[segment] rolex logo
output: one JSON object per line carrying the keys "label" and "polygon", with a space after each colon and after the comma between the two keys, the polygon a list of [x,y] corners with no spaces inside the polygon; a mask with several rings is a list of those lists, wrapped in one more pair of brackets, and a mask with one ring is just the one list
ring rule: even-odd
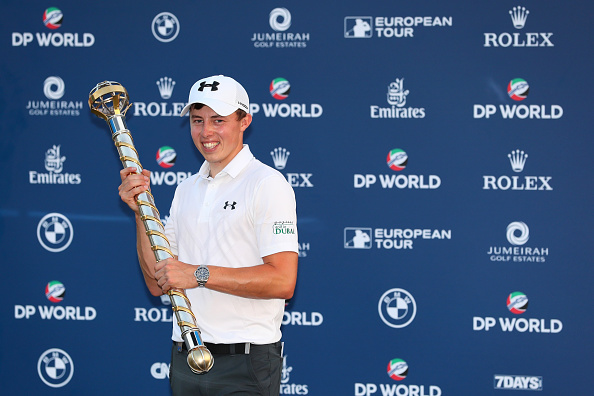
{"label": "rolex logo", "polygon": [[270,153],[272,157],[274,164],[275,167],[280,170],[285,168],[288,158],[290,154],[285,148],[279,147],[280,148],[276,148]]}
{"label": "rolex logo", "polygon": [[510,160],[511,165],[514,172],[522,172],[525,165],[526,159],[528,156],[528,154],[525,154],[524,151],[516,150],[507,155]]}
{"label": "rolex logo", "polygon": [[513,7],[509,12],[511,16],[512,22],[515,28],[518,29],[522,29],[524,26],[528,16],[529,12],[525,7],[521,7],[519,6],[517,7]]}
{"label": "rolex logo", "polygon": [[156,83],[158,87],[160,94],[163,99],[167,99],[171,98],[173,90],[175,85],[175,81],[172,80],[172,78],[166,77],[161,77]]}

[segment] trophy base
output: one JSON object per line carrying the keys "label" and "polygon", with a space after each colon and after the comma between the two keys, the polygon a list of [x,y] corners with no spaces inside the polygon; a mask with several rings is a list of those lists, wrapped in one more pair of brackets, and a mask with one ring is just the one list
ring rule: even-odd
{"label": "trophy base", "polygon": [[214,363],[214,359],[210,351],[204,346],[199,346],[189,352],[187,358],[187,362],[190,368],[194,373],[199,374],[206,373],[212,368]]}

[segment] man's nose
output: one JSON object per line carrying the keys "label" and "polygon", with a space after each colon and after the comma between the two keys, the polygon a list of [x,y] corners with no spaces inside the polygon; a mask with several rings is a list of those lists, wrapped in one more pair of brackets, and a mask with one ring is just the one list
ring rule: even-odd
{"label": "man's nose", "polygon": [[209,136],[213,134],[213,125],[212,123],[207,121],[208,122],[205,122],[201,132],[201,135],[207,137],[205,136]]}

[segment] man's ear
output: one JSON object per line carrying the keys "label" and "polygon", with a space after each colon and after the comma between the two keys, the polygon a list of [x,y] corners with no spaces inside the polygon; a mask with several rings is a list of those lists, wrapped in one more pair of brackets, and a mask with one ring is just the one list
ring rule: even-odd
{"label": "man's ear", "polygon": [[247,113],[245,117],[241,119],[241,129],[242,133],[246,129],[248,128],[252,121],[252,115],[248,113]]}

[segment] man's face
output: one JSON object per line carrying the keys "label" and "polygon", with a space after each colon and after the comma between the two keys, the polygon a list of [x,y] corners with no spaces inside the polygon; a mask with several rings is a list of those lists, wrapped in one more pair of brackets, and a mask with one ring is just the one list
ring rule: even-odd
{"label": "man's face", "polygon": [[208,106],[204,106],[199,110],[192,108],[190,112],[191,134],[194,143],[211,167],[211,176],[213,177],[223,169],[241,150],[243,146],[243,133],[251,122],[251,114],[238,121],[235,113],[228,116],[220,116]]}

